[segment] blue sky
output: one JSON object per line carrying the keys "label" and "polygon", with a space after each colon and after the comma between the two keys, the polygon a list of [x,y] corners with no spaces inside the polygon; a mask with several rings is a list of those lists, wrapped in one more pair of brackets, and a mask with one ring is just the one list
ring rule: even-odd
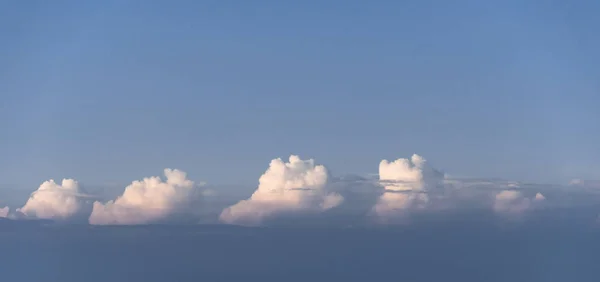
{"label": "blue sky", "polygon": [[572,178],[600,178],[600,81],[600,39],[597,35],[599,2],[591,1],[504,1],[492,4],[481,1],[310,1],[150,1],[13,1],[0,3],[0,184],[33,190],[45,179],[71,177],[87,184],[126,183],[145,176],[159,175],[166,166],[187,171],[191,179],[220,184],[255,184],[272,158],[297,154],[327,165],[335,174],[376,172],[379,161],[420,154],[449,174],[473,177],[494,177],[543,182],[565,182]]}

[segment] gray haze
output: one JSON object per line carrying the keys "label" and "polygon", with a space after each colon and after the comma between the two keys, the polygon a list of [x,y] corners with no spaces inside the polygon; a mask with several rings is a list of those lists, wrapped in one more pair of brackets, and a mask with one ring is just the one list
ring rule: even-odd
{"label": "gray haze", "polygon": [[350,228],[334,217],[327,221],[299,219],[295,222],[272,223],[269,227],[246,228],[221,225],[159,225],[102,227],[85,225],[59,225],[44,221],[13,221],[5,220],[0,222],[1,281],[91,282],[100,281],[123,282],[174,281],[453,281],[527,281],[598,281],[599,273],[596,263],[600,257],[599,228],[594,224],[596,209],[565,210],[555,209],[552,213],[532,214],[518,221],[501,219],[493,214],[477,210],[467,210],[444,215],[420,215],[410,224],[387,226],[376,226],[355,222],[355,227]]}

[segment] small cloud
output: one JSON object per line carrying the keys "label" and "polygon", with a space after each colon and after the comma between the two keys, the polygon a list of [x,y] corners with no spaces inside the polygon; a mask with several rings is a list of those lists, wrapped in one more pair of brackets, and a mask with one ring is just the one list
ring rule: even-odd
{"label": "small cloud", "polygon": [[3,208],[0,208],[0,218],[7,218],[9,214],[9,210],[10,210],[8,206],[7,206]]}
{"label": "small cloud", "polygon": [[544,195],[540,193],[537,193],[535,196],[534,200],[538,201],[542,201],[546,199]]}
{"label": "small cloud", "polygon": [[600,180],[588,180],[578,179],[574,179],[570,181],[569,185],[572,186],[582,187],[594,189],[600,189]]}
{"label": "small cloud", "polygon": [[528,209],[530,205],[530,199],[523,197],[521,192],[514,190],[505,190],[495,195],[494,211],[501,213],[519,213],[524,211]]}
{"label": "small cloud", "polygon": [[576,186],[580,186],[584,185],[584,181],[581,179],[572,179],[569,183],[569,185]]}
{"label": "small cloud", "polygon": [[501,213],[516,214],[521,213],[533,207],[534,204],[538,204],[542,202],[546,199],[544,195],[538,192],[532,199],[525,197],[522,192],[515,190],[505,190],[495,195],[494,209],[496,212]]}

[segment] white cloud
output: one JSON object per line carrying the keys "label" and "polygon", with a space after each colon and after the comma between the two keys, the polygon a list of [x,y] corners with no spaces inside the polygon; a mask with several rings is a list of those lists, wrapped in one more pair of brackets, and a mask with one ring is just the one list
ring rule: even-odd
{"label": "white cloud", "polygon": [[379,175],[380,183],[384,186],[385,190],[372,210],[379,216],[394,216],[400,214],[410,208],[423,208],[429,203],[430,199],[428,193],[439,187],[444,179],[444,174],[430,167],[424,158],[418,155],[414,154],[410,160],[402,158],[392,162],[385,160],[381,161],[379,167]]}
{"label": "white cloud", "polygon": [[534,204],[543,202],[546,199],[544,195],[538,192],[532,199],[525,197],[522,192],[515,190],[504,190],[495,195],[494,210],[499,213],[510,214],[516,214],[521,213],[533,207]]}
{"label": "white cloud", "polygon": [[252,225],[258,225],[268,218],[286,213],[299,212],[316,212],[328,210],[341,204],[344,199],[340,194],[327,192],[328,176],[328,170],[322,165],[315,165],[314,160],[303,160],[295,155],[291,155],[288,163],[279,158],[272,160],[268,169],[259,179],[259,186],[249,199],[241,201],[223,210],[220,216],[221,221],[229,224]]}
{"label": "white cloud", "polygon": [[194,188],[194,183],[187,179],[186,173],[179,170],[165,169],[164,174],[166,178],[164,182],[158,176],[146,178],[140,181],[135,181],[125,188],[124,193],[115,200],[106,203],[94,202],[92,213],[89,219],[89,223],[93,225],[131,225],[152,223],[166,218],[187,207],[191,200],[190,196]]}
{"label": "white cloud", "polygon": [[505,213],[505,212],[516,213],[521,212],[528,209],[531,201],[527,198],[523,197],[522,193],[518,191],[514,190],[505,190],[500,192],[495,196],[494,209],[496,212],[500,212]]}
{"label": "white cloud", "polygon": [[9,207],[7,206],[3,208],[0,208],[0,218],[7,218],[9,214]]}
{"label": "white cloud", "polygon": [[63,179],[61,185],[57,184],[54,180],[50,180],[43,183],[36,191],[32,193],[25,205],[21,208],[16,210],[28,217],[43,219],[63,220],[67,220],[78,214],[81,210],[82,206],[82,201],[80,200],[81,192],[78,182],[72,179]]}
{"label": "white cloud", "polygon": [[546,199],[544,195],[538,192],[535,196],[534,199],[534,200],[538,201],[542,201]]}

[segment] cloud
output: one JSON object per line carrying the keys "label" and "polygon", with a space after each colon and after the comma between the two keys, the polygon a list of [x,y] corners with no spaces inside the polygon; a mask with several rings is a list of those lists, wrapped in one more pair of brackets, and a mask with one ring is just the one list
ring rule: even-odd
{"label": "cloud", "polygon": [[532,199],[525,197],[522,192],[515,190],[504,190],[495,195],[494,210],[499,213],[507,214],[516,214],[521,213],[533,207],[533,205],[543,202],[546,199],[544,195],[538,192]]}
{"label": "cloud", "polygon": [[534,199],[534,200],[538,201],[542,201],[546,199],[544,195],[538,192],[535,196]]}
{"label": "cloud", "polygon": [[9,210],[10,210],[8,206],[7,206],[3,208],[0,208],[0,218],[7,218],[9,214]]}
{"label": "cloud", "polygon": [[288,163],[279,158],[272,160],[269,167],[259,180],[259,186],[249,199],[241,201],[223,210],[220,216],[220,221],[230,224],[249,225],[259,225],[268,219],[288,213],[318,212],[328,210],[341,204],[345,200],[340,194],[327,191],[329,176],[327,169],[322,165],[315,165],[314,159],[304,160],[295,155],[290,155]]}
{"label": "cloud", "polygon": [[288,160],[274,159],[259,180],[259,185],[249,198],[228,194],[225,188],[217,186],[205,186],[199,189],[197,184],[188,179],[185,172],[174,169],[164,169],[164,177],[154,176],[133,182],[123,190],[97,189],[94,194],[103,196],[101,201],[92,202],[77,181],[67,178],[58,184],[51,180],[44,182],[37,191],[33,192],[24,206],[16,210],[0,209],[0,217],[8,217],[16,219],[34,218],[57,220],[84,220],[94,225],[128,225],[173,222],[181,223],[216,222],[239,225],[256,225],[298,222],[342,222],[349,225],[353,224],[392,223],[398,219],[402,222],[416,220],[429,216],[443,215],[435,211],[464,213],[476,210],[493,214],[518,215],[544,206],[544,210],[593,207],[600,198],[599,181],[574,179],[569,185],[552,185],[483,178],[454,178],[435,169],[422,156],[415,154],[408,158],[400,158],[392,161],[381,160],[378,173],[371,176],[352,175],[332,176],[325,166],[316,164],[312,159],[304,160],[293,154]]}
{"label": "cloud", "polygon": [[600,180],[590,180],[578,179],[574,179],[570,181],[569,185],[571,186],[582,187],[592,189],[600,189]]}
{"label": "cloud", "polygon": [[63,220],[70,219],[78,214],[81,210],[83,206],[81,199],[83,195],[79,183],[72,179],[63,179],[60,185],[53,180],[49,180],[43,183],[36,191],[32,193],[25,205],[16,210],[27,217],[42,219]]}
{"label": "cloud", "polygon": [[201,195],[205,197],[212,197],[218,195],[218,194],[215,190],[211,189],[206,189],[202,191],[201,190]]}
{"label": "cloud", "polygon": [[194,182],[188,180],[185,172],[175,169],[165,169],[164,173],[166,181],[157,176],[146,178],[140,181],[135,181],[125,188],[123,194],[113,201],[112,200],[104,204],[97,201],[93,204],[92,212],[89,218],[89,223],[93,225],[135,225],[152,223],[163,220],[180,212],[188,208],[192,201],[191,197],[194,191]]}
{"label": "cloud", "polygon": [[584,184],[584,181],[581,179],[572,179],[569,183],[569,185],[575,186],[579,186]]}
{"label": "cloud", "polygon": [[[416,211],[447,211],[451,209],[457,210],[468,209],[477,210],[482,208],[491,210],[496,213],[517,215],[533,208],[540,207],[542,203],[546,202],[546,197],[541,193],[532,193],[534,189],[540,189],[542,185],[523,184],[519,182],[494,179],[455,179],[430,166],[422,156],[415,154],[409,159],[400,158],[392,162],[385,160],[381,161],[379,167],[379,184],[385,188],[372,210],[372,214],[376,215],[376,220],[388,224],[393,218],[406,219],[408,215]],[[490,195],[493,199],[490,203]]]}
{"label": "cloud", "polygon": [[373,208],[374,213],[381,217],[387,217],[399,215],[410,209],[423,209],[430,201],[429,193],[433,192],[441,187],[444,176],[442,173],[430,167],[424,158],[414,153],[410,160],[402,158],[396,160],[392,162],[385,160],[381,161],[379,167],[379,182],[384,186],[385,190]]}

